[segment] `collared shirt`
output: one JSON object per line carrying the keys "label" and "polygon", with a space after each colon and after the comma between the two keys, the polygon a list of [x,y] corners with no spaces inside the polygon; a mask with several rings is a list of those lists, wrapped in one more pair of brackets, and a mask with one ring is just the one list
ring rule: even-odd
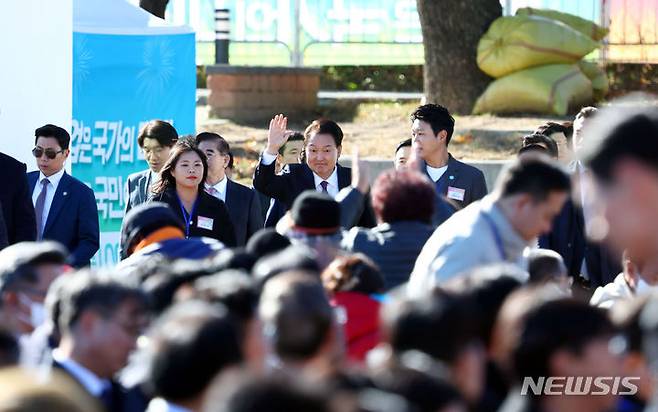
{"label": "collared shirt", "polygon": [[45,227],[50,209],[59,183],[65,172],[64,167],[62,170],[48,177],[46,177],[41,171],[39,174],[39,178],[35,185],[32,196],[33,205],[36,206],[36,202],[42,190],[42,181],[47,178],[49,182],[47,186],[47,191],[41,221],[44,227]]}
{"label": "collared shirt", "polygon": [[428,165],[426,165],[426,169],[428,174],[432,180],[433,182],[437,182],[441,177],[447,170],[448,166],[447,165],[439,168],[435,168]]}
{"label": "collared shirt", "polygon": [[162,398],[155,398],[150,401],[146,412],[192,412],[190,409],[177,405],[166,400]]}
{"label": "collared shirt", "polygon": [[[214,185],[210,185],[205,183],[206,192],[223,201],[224,203],[226,200],[226,194],[227,184],[228,178],[225,176],[221,181]],[[214,191],[210,189],[213,187]]]}
{"label": "collared shirt", "polygon": [[527,261],[524,256],[525,248],[534,246],[533,242],[528,242],[523,239],[497,205],[493,196],[489,195],[456,213],[439,227],[426,242],[417,259],[408,284],[408,293],[415,297],[422,296],[439,284],[479,266],[505,262],[515,264],[523,269],[527,269]]}
{"label": "collared shirt", "polygon": [[313,172],[314,181],[315,187],[318,192],[322,192],[323,191],[321,183],[325,181],[328,183],[327,187],[327,191],[329,195],[333,198],[335,198],[340,190],[338,185],[337,168],[338,167],[334,167],[332,174],[325,180],[319,176]]}
{"label": "collared shirt", "polygon": [[98,377],[92,372],[72,359],[63,355],[57,348],[52,353],[53,359],[59,363],[65,369],[92,395],[99,398],[104,390],[111,385],[110,381],[106,379],[102,379]]}
{"label": "collared shirt", "polygon": [[[329,195],[333,198],[335,198],[340,190],[338,185],[337,168],[336,166],[333,172],[326,181],[328,182],[327,191]],[[276,159],[276,155],[269,154],[267,151],[263,151],[261,161],[262,164],[266,166],[272,164]],[[319,184],[324,180],[319,176],[313,172],[314,181],[315,187],[317,191],[322,192],[322,186]]]}

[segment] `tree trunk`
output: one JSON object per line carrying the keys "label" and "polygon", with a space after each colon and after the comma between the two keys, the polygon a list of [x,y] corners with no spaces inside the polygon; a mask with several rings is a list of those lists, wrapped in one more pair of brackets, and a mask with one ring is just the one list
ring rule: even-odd
{"label": "tree trunk", "polygon": [[476,100],[483,91],[491,79],[478,68],[476,61],[477,46],[480,39],[494,20],[502,15],[502,8],[499,0],[416,0],[423,33],[425,58],[424,73],[424,91],[428,103],[437,103],[445,106],[452,112],[459,114],[470,114]]}
{"label": "tree trunk", "polygon": [[165,11],[169,0],[140,0],[139,4],[141,8],[142,8],[152,14],[163,19],[165,18]]}

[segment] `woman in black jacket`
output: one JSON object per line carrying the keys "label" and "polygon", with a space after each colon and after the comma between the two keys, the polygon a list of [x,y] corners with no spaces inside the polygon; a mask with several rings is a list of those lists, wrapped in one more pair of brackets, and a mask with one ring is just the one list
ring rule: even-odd
{"label": "woman in black jacket", "polygon": [[204,187],[208,169],[205,154],[201,151],[191,142],[187,140],[179,140],[172,149],[170,156],[160,172],[160,178],[155,184],[152,190],[153,194],[151,200],[167,203],[184,223],[186,238],[193,237],[205,237],[217,239],[229,247],[235,246],[236,242],[234,229],[224,202],[205,192]]}

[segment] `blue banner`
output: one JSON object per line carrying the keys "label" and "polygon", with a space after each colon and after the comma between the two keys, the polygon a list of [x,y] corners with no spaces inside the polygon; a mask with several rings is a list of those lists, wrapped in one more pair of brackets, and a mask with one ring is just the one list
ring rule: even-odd
{"label": "blue banner", "polygon": [[193,134],[195,130],[196,71],[195,66],[195,33],[164,35],[115,35],[80,33],[75,32],[73,44],[73,111],[71,152],[72,174],[95,190],[101,230],[101,248],[92,263],[103,266],[116,263],[120,228],[125,204],[124,187],[127,175],[144,169],[147,165],[137,143],[138,132],[143,124],[153,119],[169,120],[181,135]]}

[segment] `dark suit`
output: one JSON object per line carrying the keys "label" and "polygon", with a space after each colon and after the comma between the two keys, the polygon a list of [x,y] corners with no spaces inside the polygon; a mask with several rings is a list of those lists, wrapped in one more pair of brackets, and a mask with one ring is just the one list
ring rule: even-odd
{"label": "dark suit", "polygon": [[36,238],[36,223],[34,209],[31,198],[31,194],[26,176],[26,165],[0,152],[0,169],[3,173],[4,178],[0,192],[0,202],[7,231],[7,239],[9,244],[18,243],[24,241],[34,241]]}
{"label": "dark suit", "polygon": [[[236,246],[235,231],[229,213],[225,204],[220,200],[200,189],[198,197],[196,208],[191,217],[192,223],[189,228],[189,237],[206,237],[218,240],[228,247],[232,247]],[[166,203],[182,221],[184,221],[183,212],[174,188],[170,188],[160,194],[156,194],[152,196],[152,200]],[[199,216],[212,220],[212,222],[205,221],[212,225],[212,229],[203,227],[203,222],[200,226]]]}
{"label": "dark suit", "polygon": [[[561,211],[553,220],[551,231],[539,238],[539,247],[554,250],[561,255],[567,268],[569,275],[576,279],[580,277],[583,260],[585,257],[587,270],[592,287],[603,286],[613,281],[616,276],[621,272],[621,257],[614,256],[603,246],[589,241],[586,236],[585,222],[582,207],[579,202],[575,202],[570,198],[565,203]],[[577,172],[573,163],[570,168],[572,172]]]}
{"label": "dark suit", "polygon": [[129,175],[126,182],[126,186],[125,215],[134,207],[147,201],[149,196],[149,189],[153,179],[153,174],[149,169]]}
{"label": "dark suit", "polygon": [[[312,170],[305,163],[288,165],[288,170],[279,175],[275,175],[275,161],[268,165],[259,162],[254,175],[253,184],[256,189],[264,194],[273,198],[280,202],[282,207],[286,210],[290,209],[296,197],[304,191],[309,190],[316,190],[315,183]],[[366,204],[358,222],[358,226],[365,227],[371,227],[375,226],[375,222],[374,215],[371,208],[368,195],[366,199]],[[337,164],[337,177],[339,190],[351,185],[351,169]]]}
{"label": "dark suit", "polygon": [[[485,178],[483,172],[475,167],[459,161],[449,154],[447,169],[435,184],[438,194],[446,196],[455,202],[461,209],[469,205],[469,204],[482,198],[488,193]],[[449,187],[463,190],[463,198],[461,200],[449,195]],[[426,164],[421,161],[422,171],[429,177],[427,173]]]}
{"label": "dark suit", "polygon": [[7,230],[2,211],[2,209],[0,206],[0,250],[1,250],[8,246],[8,243]]}
{"label": "dark suit", "polygon": [[62,375],[67,377],[85,393],[97,400],[99,405],[107,412],[141,412],[145,411],[148,405],[149,399],[143,394],[139,388],[127,389],[118,382],[110,380],[111,390],[104,396],[97,397],[88,392],[87,388],[72,374],[63,365],[53,359],[51,369],[58,372]]}
{"label": "dark suit", "polygon": [[[83,183],[70,175],[64,173],[57,187],[47,218],[43,232],[43,239],[58,241],[70,251],[69,263],[75,267],[89,266],[91,259],[99,248],[99,239],[100,233],[97,206],[93,190]],[[28,174],[29,185],[32,192],[39,177],[39,172],[35,171]]]}
{"label": "dark suit", "polygon": [[235,232],[236,246],[245,246],[248,240],[252,235],[263,227],[263,220],[261,216],[261,206],[256,191],[248,187],[235,182],[229,179],[227,182],[225,201]]}

